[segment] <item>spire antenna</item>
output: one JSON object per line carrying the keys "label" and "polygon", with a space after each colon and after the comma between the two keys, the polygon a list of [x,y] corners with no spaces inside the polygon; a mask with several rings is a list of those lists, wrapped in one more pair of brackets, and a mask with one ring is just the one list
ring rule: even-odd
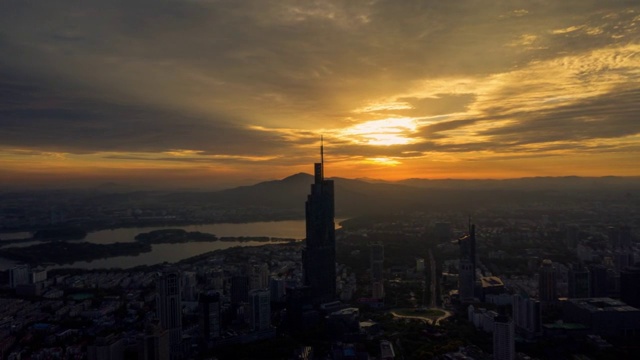
{"label": "spire antenna", "polygon": [[321,145],[320,149],[321,155],[321,171],[322,177],[324,180],[324,152],[323,139],[323,135],[321,135]]}

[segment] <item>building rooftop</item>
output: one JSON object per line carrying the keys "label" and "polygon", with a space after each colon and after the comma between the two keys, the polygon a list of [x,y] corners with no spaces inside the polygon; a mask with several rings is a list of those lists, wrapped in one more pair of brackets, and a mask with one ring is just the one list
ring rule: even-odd
{"label": "building rooftop", "polygon": [[480,278],[481,282],[483,288],[490,287],[497,287],[504,286],[504,285],[503,281],[499,278],[495,276],[491,276],[487,277],[482,277]]}
{"label": "building rooftop", "polygon": [[621,301],[609,298],[581,298],[577,299],[572,299],[566,300],[583,309],[587,310],[591,312],[602,312],[606,311],[611,312],[636,312],[640,311],[640,309],[630,306]]}

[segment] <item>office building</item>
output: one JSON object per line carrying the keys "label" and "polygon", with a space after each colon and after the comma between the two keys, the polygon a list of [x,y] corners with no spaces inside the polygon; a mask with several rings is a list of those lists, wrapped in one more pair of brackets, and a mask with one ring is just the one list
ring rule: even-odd
{"label": "office building", "polygon": [[594,265],[589,267],[590,279],[590,297],[605,297],[608,295],[607,268],[602,265]]}
{"label": "office building", "polygon": [[623,270],[620,274],[620,300],[629,305],[640,309],[640,262]]}
{"label": "office building", "polygon": [[169,332],[156,324],[148,324],[144,333],[139,339],[137,344],[138,352],[138,359],[143,360],[170,360],[170,345]]}
{"label": "office building", "polygon": [[523,295],[517,294],[512,297],[513,320],[515,326],[518,331],[528,337],[532,337],[541,334],[541,311],[540,302]]}
{"label": "office building", "polygon": [[502,315],[494,317],[493,346],[493,359],[498,360],[511,360],[515,359],[515,333],[513,321],[506,316]]}
{"label": "office building", "polygon": [[589,328],[592,333],[602,336],[621,337],[635,336],[640,335],[640,310],[625,303],[620,301],[604,297],[606,298],[570,299],[563,302],[563,320],[567,322],[580,323]]}
{"label": "office building", "polygon": [[267,290],[252,290],[249,295],[249,305],[250,327],[252,331],[261,331],[270,329],[271,325],[271,321],[270,292]]}
{"label": "office building", "polygon": [[125,345],[124,340],[120,336],[113,335],[98,337],[93,344],[87,346],[87,360],[119,360],[124,358],[124,349]]}
{"label": "office building", "polygon": [[459,293],[461,301],[467,301],[472,300],[475,296],[474,292],[476,280],[476,276],[475,272],[476,266],[476,250],[475,229],[475,225],[470,225],[468,234],[459,239],[460,252],[459,273]]}
{"label": "office building", "polygon": [[545,259],[542,264],[539,270],[539,298],[541,302],[552,302],[557,300],[556,285],[556,274],[551,260]]}
{"label": "office building", "polygon": [[208,291],[208,292],[200,294],[198,300],[200,322],[200,326],[202,341],[203,349],[210,349],[214,345],[216,340],[220,338],[221,334],[221,305],[220,294],[215,291]]}
{"label": "office building", "polygon": [[173,270],[165,270],[158,278],[156,282],[157,299],[156,302],[158,319],[160,320],[160,326],[169,333],[170,350],[172,359],[178,358],[181,351],[182,329],[182,317],[181,294],[181,277],[179,271]]}
{"label": "office building", "polygon": [[29,265],[17,265],[9,270],[9,280],[11,288],[15,288],[21,285],[25,285],[30,283],[30,274]]}
{"label": "office building", "polygon": [[248,301],[249,287],[249,277],[245,275],[236,275],[231,278],[230,294],[231,300],[232,305],[237,305],[241,303],[245,303]]}
{"label": "office building", "polygon": [[372,297],[376,299],[384,298],[384,281],[383,277],[384,267],[383,268],[384,260],[384,247],[382,243],[370,244],[370,270],[371,274],[372,290]]}
{"label": "office building", "polygon": [[590,273],[584,266],[580,265],[575,265],[571,267],[568,273],[568,298],[586,298],[590,296]]}
{"label": "office building", "polygon": [[314,182],[311,186],[311,192],[307,198],[305,209],[306,213],[306,245],[303,252],[304,284],[309,287],[313,298],[316,303],[322,303],[335,300],[336,296],[336,249],[334,215],[334,187],[333,180],[324,180],[324,165],[323,146],[321,146],[321,162],[314,165]]}

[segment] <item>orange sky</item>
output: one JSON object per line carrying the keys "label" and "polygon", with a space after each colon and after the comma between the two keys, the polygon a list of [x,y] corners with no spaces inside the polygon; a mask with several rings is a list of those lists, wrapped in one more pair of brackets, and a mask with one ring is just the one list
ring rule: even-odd
{"label": "orange sky", "polygon": [[393,180],[408,178],[504,178],[538,176],[639,176],[640,132],[640,4],[583,0],[529,2],[522,0],[497,4],[467,0],[453,2],[269,1],[199,1],[162,3],[139,0],[127,2],[36,3],[8,2],[0,4],[0,52],[11,55],[0,60],[0,185],[67,186],[116,182],[141,186],[223,187],[309,172],[318,158],[319,136],[325,139],[327,175],[353,178],[366,177]]}

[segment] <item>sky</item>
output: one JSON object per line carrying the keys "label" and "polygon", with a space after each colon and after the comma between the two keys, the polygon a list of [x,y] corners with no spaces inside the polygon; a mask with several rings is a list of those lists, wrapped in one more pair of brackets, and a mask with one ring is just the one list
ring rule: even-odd
{"label": "sky", "polygon": [[537,176],[640,176],[640,2],[611,0],[461,0],[387,1],[201,0],[163,1],[154,0],[62,1],[2,1],[0,9],[0,185],[65,186],[114,182],[147,186],[212,187],[281,178],[300,172],[311,172],[319,156],[320,136],[324,138],[326,176],[396,180],[407,178],[511,178]]}

